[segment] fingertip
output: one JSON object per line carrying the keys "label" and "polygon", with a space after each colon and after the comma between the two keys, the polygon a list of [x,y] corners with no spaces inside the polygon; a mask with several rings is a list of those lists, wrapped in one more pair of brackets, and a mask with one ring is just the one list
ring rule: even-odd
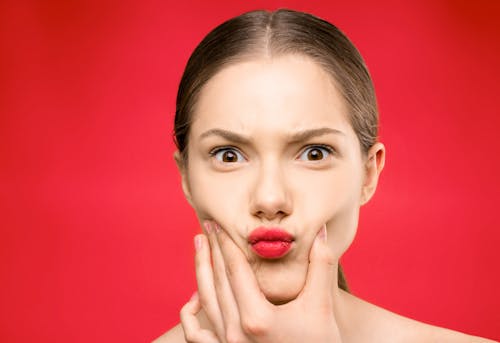
{"label": "fingertip", "polygon": [[220,233],[222,231],[220,225],[218,223],[214,223],[215,228],[215,232],[218,233]]}
{"label": "fingertip", "polygon": [[213,248],[217,243],[217,239],[216,224],[215,222],[210,220],[211,221],[205,221],[204,224],[206,234],[205,234],[207,241],[208,244]]}
{"label": "fingertip", "polygon": [[318,232],[312,246],[310,254],[310,263],[306,283],[303,294],[311,303],[324,303],[330,301],[331,297],[331,293],[330,291],[336,284],[335,278],[336,274],[336,260],[333,255],[333,253],[327,243],[327,232],[326,225],[325,223]]}
{"label": "fingertip", "polygon": [[203,228],[204,226],[205,231],[207,234],[208,235],[213,231],[212,229],[211,222],[209,220],[205,220],[203,223]]}
{"label": "fingertip", "polygon": [[316,238],[321,242],[324,243],[328,242],[327,241],[327,235],[326,224],[323,224],[322,228],[319,231]]}
{"label": "fingertip", "polygon": [[203,245],[203,234],[198,234],[194,236],[194,243],[195,249],[196,251],[200,251]]}
{"label": "fingertip", "polygon": [[227,235],[226,237],[226,232],[217,224],[216,223],[214,227],[215,233],[215,241],[220,245],[224,244],[226,241]]}
{"label": "fingertip", "polygon": [[324,224],[318,232],[314,240],[313,245],[311,249],[310,256],[311,254],[310,258],[313,259],[319,254],[321,250],[326,248],[327,244],[326,245],[327,239],[327,235],[326,224]]}

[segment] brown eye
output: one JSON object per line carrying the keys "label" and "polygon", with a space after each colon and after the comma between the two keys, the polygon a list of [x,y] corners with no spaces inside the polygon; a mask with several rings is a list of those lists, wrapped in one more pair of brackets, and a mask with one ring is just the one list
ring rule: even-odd
{"label": "brown eye", "polygon": [[237,155],[231,151],[224,151],[222,155],[222,161],[225,162],[236,162],[237,160]]}
{"label": "brown eye", "polygon": [[307,154],[308,161],[309,160],[319,160],[323,159],[323,154],[321,150],[317,149],[311,149]]}
{"label": "brown eye", "polygon": [[303,151],[300,156],[299,158],[300,160],[309,161],[320,161],[326,159],[333,151],[333,149],[326,146],[325,147],[321,146],[311,146]]}
{"label": "brown eye", "polygon": [[212,154],[219,162],[226,163],[232,163],[241,162],[245,159],[244,158],[241,153],[240,153],[234,149],[227,148],[225,149],[221,149],[216,151]]}

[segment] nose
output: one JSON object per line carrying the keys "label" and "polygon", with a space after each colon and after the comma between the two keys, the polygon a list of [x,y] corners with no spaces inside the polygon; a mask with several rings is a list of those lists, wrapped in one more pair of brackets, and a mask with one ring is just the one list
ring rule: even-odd
{"label": "nose", "polygon": [[284,168],[275,159],[261,164],[256,174],[255,183],[252,188],[251,194],[250,209],[252,215],[269,221],[276,220],[280,220],[292,213],[292,201],[286,180]]}

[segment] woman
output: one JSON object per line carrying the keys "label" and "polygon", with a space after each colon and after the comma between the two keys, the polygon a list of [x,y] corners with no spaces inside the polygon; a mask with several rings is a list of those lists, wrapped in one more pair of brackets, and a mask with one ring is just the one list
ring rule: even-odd
{"label": "woman", "polygon": [[175,158],[182,176],[184,192],[202,224],[205,233],[195,236],[197,291],[181,311],[181,323],[156,342],[443,342],[488,342],[483,339],[413,321],[365,302],[349,293],[338,261],[351,243],[356,232],[360,207],[373,196],[385,159],[385,147],[378,139],[378,117],[375,94],[369,74],[358,51],[341,32],[329,23],[308,14],[286,10],[272,12],[254,11],[229,20],[212,31],[195,50],[188,63],[179,87],[175,123],[175,135],[178,148]]}

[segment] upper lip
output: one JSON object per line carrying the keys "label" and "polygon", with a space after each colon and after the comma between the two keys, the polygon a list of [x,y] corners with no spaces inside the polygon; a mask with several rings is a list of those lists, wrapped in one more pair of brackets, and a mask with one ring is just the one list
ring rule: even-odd
{"label": "upper lip", "polygon": [[248,237],[248,241],[251,245],[260,241],[279,241],[292,242],[294,239],[293,235],[289,233],[285,230],[281,228],[277,227],[258,227],[251,231]]}

